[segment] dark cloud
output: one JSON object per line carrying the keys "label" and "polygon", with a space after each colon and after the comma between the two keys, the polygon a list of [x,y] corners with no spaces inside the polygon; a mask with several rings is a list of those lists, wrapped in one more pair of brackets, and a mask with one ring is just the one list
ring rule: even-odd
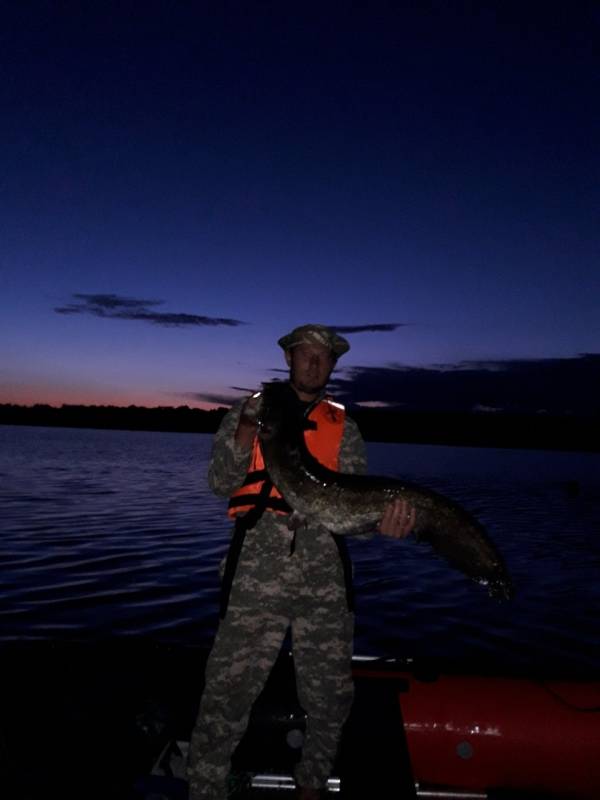
{"label": "dark cloud", "polygon": [[230,389],[234,391],[239,392],[242,394],[250,394],[256,391],[256,388],[245,387],[231,386]]}
{"label": "dark cloud", "polygon": [[[354,366],[339,370],[331,379],[329,387],[333,394],[347,405],[361,404],[417,411],[506,411],[512,412],[587,415],[600,414],[600,354],[584,354],[571,358],[469,361],[419,368],[395,364],[379,367]],[[259,385],[255,387],[230,386],[232,394],[192,392],[180,395],[194,401],[227,406],[252,393]],[[287,375],[287,369],[273,368],[268,372]]]}
{"label": "dark cloud", "polygon": [[600,414],[600,354],[583,354],[576,357],[522,360],[476,361],[422,368],[394,365],[382,367],[350,367],[331,380],[331,388],[339,398],[347,404],[358,403],[384,404],[392,407],[419,410],[499,410],[536,413],[540,412],[582,414]]}
{"label": "dark cloud", "polygon": [[192,392],[184,393],[177,395],[191,400],[226,406],[230,406],[239,400],[247,397],[260,389],[260,383],[257,381],[257,385],[251,388],[234,386],[228,387],[237,394],[221,394],[197,392]]}
{"label": "dark cloud", "polygon": [[247,393],[234,395],[213,393],[193,392],[185,392],[176,395],[189,401],[208,403],[216,405],[229,407],[242,398]]}
{"label": "dark cloud", "polygon": [[164,301],[156,300],[139,299],[120,296],[113,294],[87,294],[75,293],[73,297],[90,306],[107,309],[126,308],[132,309],[160,305]]}
{"label": "dark cloud", "polygon": [[115,294],[85,294],[77,293],[72,296],[76,301],[65,306],[54,308],[55,312],[61,314],[88,314],[103,318],[140,321],[170,327],[195,326],[239,326],[247,323],[234,319],[204,316],[179,312],[163,312],[151,310],[165,301],[141,299],[119,296]]}
{"label": "dark cloud", "polygon": [[370,324],[350,326],[331,325],[330,327],[339,333],[346,334],[369,332],[392,332],[401,327],[406,327],[409,323],[383,323],[379,324]]}
{"label": "dark cloud", "polygon": [[213,404],[217,404],[225,406],[230,406],[239,400],[247,397],[257,391],[258,385],[252,388],[246,387],[232,386],[228,388],[236,394],[223,394],[200,392],[189,392],[178,395],[198,402],[204,402]]}

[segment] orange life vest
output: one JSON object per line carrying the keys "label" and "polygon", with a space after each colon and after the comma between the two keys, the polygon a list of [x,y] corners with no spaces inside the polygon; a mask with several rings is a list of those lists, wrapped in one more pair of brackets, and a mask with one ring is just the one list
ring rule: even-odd
{"label": "orange life vest", "polygon": [[[345,410],[343,406],[328,398],[324,398],[309,412],[307,419],[315,425],[304,432],[305,442],[310,453],[320,462],[330,469],[338,471],[339,467],[339,452],[344,428]],[[244,483],[232,495],[229,502],[228,515],[234,517],[246,513],[255,506],[264,483],[268,477],[258,439],[256,436],[253,443],[251,460]],[[277,488],[273,485],[267,499],[266,510],[281,514],[290,513],[290,509]]]}

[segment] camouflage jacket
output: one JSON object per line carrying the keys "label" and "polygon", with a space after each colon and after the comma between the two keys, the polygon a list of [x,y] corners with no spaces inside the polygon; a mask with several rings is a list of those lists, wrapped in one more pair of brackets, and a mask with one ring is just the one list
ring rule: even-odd
{"label": "camouflage jacket", "polygon": [[[322,603],[337,605],[346,603],[343,570],[336,543],[330,532],[321,526],[301,526],[295,533],[287,527],[287,516],[266,511],[255,526],[247,532],[234,581],[248,581],[260,588],[260,592],[277,593],[288,590],[298,596],[305,592],[321,594]],[[225,416],[214,438],[213,450],[208,472],[208,480],[211,490],[219,496],[228,497],[244,482],[250,462],[251,450],[240,449],[233,440],[244,401],[239,401]],[[366,452],[364,442],[355,422],[346,415],[339,455],[339,467],[342,472],[364,473],[366,469]]]}

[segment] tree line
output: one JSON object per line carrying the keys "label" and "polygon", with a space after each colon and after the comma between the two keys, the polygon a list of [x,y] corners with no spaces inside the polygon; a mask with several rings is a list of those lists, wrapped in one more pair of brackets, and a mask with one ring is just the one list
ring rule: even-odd
{"label": "tree line", "polygon": [[[472,412],[404,411],[354,407],[349,412],[357,423],[366,441],[397,442],[462,446],[502,447],[600,452],[600,426],[598,417],[579,417],[566,415],[526,414],[499,412]],[[146,407],[132,405],[125,407],[105,405],[63,405],[59,408],[41,403],[31,406],[0,404],[0,424],[176,432],[214,433],[227,410],[223,407],[205,410],[183,406]]]}

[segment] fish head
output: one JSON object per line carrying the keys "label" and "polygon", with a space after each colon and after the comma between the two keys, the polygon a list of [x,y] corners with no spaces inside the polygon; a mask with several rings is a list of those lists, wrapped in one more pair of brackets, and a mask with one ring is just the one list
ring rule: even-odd
{"label": "fish head", "polygon": [[292,428],[297,427],[301,417],[301,412],[297,396],[293,390],[287,382],[276,381],[263,384],[257,403],[258,436],[261,441],[266,442],[285,436]]}

